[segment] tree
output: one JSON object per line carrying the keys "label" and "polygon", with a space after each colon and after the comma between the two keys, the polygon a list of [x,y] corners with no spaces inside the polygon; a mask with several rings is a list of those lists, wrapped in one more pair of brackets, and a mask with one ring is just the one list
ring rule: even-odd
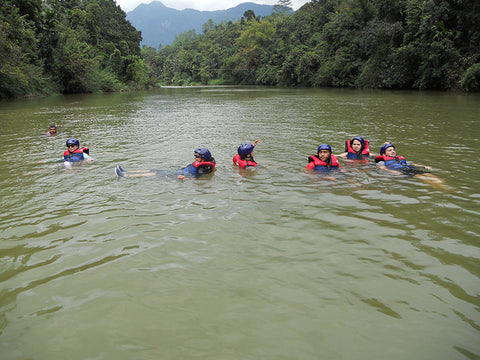
{"label": "tree", "polygon": [[272,12],[274,14],[285,15],[292,11],[292,4],[291,0],[278,0],[277,4],[274,5]]}

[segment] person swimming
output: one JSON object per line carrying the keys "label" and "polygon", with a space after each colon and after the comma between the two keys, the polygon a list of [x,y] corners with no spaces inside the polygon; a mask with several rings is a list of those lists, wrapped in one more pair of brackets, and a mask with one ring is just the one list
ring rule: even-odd
{"label": "person swimming", "polygon": [[345,142],[345,152],[336,156],[353,160],[365,160],[369,159],[370,155],[369,142],[360,136],[356,136],[350,139]]}
{"label": "person swimming", "polygon": [[397,156],[395,146],[391,143],[385,142],[380,150],[380,155],[376,156],[375,161],[378,167],[382,169],[408,175],[412,175],[421,174],[428,172],[432,168],[424,165],[416,164],[409,162],[402,156]]}
{"label": "person swimming", "polygon": [[85,147],[79,148],[80,144],[78,140],[74,138],[71,138],[66,141],[67,150],[63,153],[63,160],[67,162],[75,162],[85,160],[90,161],[94,160],[89,156],[89,149]]}
{"label": "person swimming", "polygon": [[204,148],[197,148],[194,152],[194,162],[180,169],[176,170],[139,170],[130,172],[125,170],[120,165],[116,165],[115,172],[118,177],[138,177],[161,176],[175,176],[179,179],[183,180],[189,177],[197,178],[205,174],[214,173],[216,162],[208,149]]}
{"label": "person swimming", "polygon": [[340,166],[336,157],[332,153],[332,147],[328,144],[320,144],[317,150],[317,155],[313,155],[308,157],[309,164],[304,168],[308,170],[321,171],[328,172],[332,170],[339,170]]}
{"label": "person swimming", "polygon": [[444,184],[444,180],[431,173],[431,167],[407,161],[403,156],[398,156],[394,145],[389,142],[385,142],[380,150],[380,155],[376,156],[375,161],[380,169],[394,173],[412,176],[419,179],[433,187],[439,190],[448,190],[448,187]]}
{"label": "person swimming", "polygon": [[49,130],[44,134],[47,136],[56,136],[57,134],[57,127],[54,125],[50,125]]}
{"label": "person swimming", "polygon": [[257,162],[253,158],[253,153],[255,146],[260,142],[260,138],[252,143],[245,143],[239,146],[237,153],[232,159],[234,164],[235,165],[242,169],[249,167],[254,167],[258,166]]}

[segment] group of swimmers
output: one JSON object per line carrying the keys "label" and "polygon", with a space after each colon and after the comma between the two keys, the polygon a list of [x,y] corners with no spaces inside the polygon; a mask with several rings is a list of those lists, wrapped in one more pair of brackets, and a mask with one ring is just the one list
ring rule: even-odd
{"label": "group of swimmers", "polygon": [[[367,161],[371,158],[375,159],[377,166],[383,169],[399,173],[411,175],[422,174],[432,170],[427,166],[407,162],[403,156],[397,156],[395,147],[391,142],[386,142],[382,145],[379,155],[370,153],[369,141],[359,136],[355,136],[345,142],[345,152],[336,156],[352,160],[361,161]],[[306,169],[321,171],[337,170],[341,167],[335,155],[332,154],[332,147],[328,144],[321,144],[317,150],[317,154],[309,157],[309,163],[306,167]]]}
{"label": "group of swimmers", "polygon": [[[409,162],[402,156],[397,156],[395,146],[389,142],[385,142],[380,149],[379,155],[370,153],[369,141],[359,135],[345,141],[345,152],[337,155],[333,155],[331,146],[326,143],[319,145],[316,154],[308,157],[308,163],[305,167],[306,171],[324,172],[343,171],[337,157],[355,161],[367,161],[372,158],[380,169],[399,174],[404,174],[418,177],[425,181],[432,183],[442,183],[443,181],[429,172],[431,168],[427,166]],[[164,170],[143,170],[128,172],[118,164],[115,169],[115,174],[120,177],[168,176],[175,175],[179,179],[185,179],[189,177],[199,177],[205,174],[214,173],[216,162],[208,148],[201,147],[194,150],[194,162],[176,171]],[[241,169],[259,166],[253,157],[254,149],[261,140],[257,139],[251,143],[247,142],[240,145],[237,150],[237,154],[233,158],[233,164]],[[69,138],[66,142],[67,149],[63,155],[63,160],[67,162],[75,162],[84,160],[89,161],[93,160],[89,155],[89,149],[85,147],[80,147],[80,142],[74,138]],[[53,136],[57,134],[56,126],[52,125],[46,135]]]}
{"label": "group of swimmers", "polygon": [[[66,142],[67,149],[63,155],[63,160],[70,163],[84,160],[89,161],[93,160],[89,155],[89,149],[85,147],[80,148],[80,141],[74,138],[69,138]],[[48,136],[58,136],[58,131],[56,125],[50,125],[48,131],[43,135]]]}
{"label": "group of swimmers", "polygon": [[[401,174],[413,176],[421,180],[438,189],[446,190],[442,179],[430,173],[431,167],[407,161],[403,156],[398,156],[394,145],[389,142],[385,142],[380,149],[379,155],[370,153],[369,142],[360,136],[356,136],[345,142],[345,152],[338,155],[340,157],[355,161],[367,161],[372,157],[379,168],[397,174]],[[340,170],[340,165],[329,144],[321,144],[317,150],[317,154],[309,157],[309,162],[305,169],[327,172],[333,170]]]}
{"label": "group of swimmers", "polygon": [[[422,175],[424,180],[436,178],[434,175],[428,173],[431,169],[430,167],[418,164],[407,162],[403,156],[397,156],[395,146],[391,143],[387,142],[381,147],[379,155],[371,154],[368,141],[357,135],[351,139],[347,140],[345,144],[345,152],[334,156],[330,144],[321,144],[317,150],[317,154],[308,157],[308,164],[305,169],[311,171],[329,172],[332,171],[341,171],[341,167],[336,156],[355,161],[367,161],[371,158],[375,159],[375,162],[379,168],[400,174],[414,175],[412,176]],[[198,177],[205,174],[212,173],[215,169],[215,160],[208,149],[204,148],[197,148],[194,152],[195,161],[187,166],[177,171],[178,179],[184,179],[189,176],[194,177]],[[233,164],[242,169],[259,166],[253,157],[254,149],[260,141],[259,139],[251,142],[241,144],[237,149],[237,153],[233,158]],[[163,170],[144,170],[132,172],[128,172],[120,166],[116,166],[115,171],[116,175],[120,177],[131,177],[164,175],[167,173]]]}

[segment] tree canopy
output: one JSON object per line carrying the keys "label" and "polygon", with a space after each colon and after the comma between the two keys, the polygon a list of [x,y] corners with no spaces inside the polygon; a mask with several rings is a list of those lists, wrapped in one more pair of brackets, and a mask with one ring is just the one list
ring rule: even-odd
{"label": "tree canopy", "polygon": [[178,36],[172,44],[158,49],[140,45],[142,35],[126,19],[126,15],[113,0],[3,0],[0,4],[0,98],[46,93],[78,93],[143,88],[161,85],[206,84],[243,84],[315,87],[354,87],[363,88],[480,91],[480,5],[474,0],[312,0],[295,12],[290,12],[290,0],[279,0],[271,16],[259,18],[249,9],[239,21],[206,22],[200,35],[191,30]]}
{"label": "tree canopy", "polygon": [[[480,5],[474,0],[312,0],[294,13],[276,11],[273,15],[259,19],[249,12],[237,23],[225,22],[216,25],[210,24],[201,35],[189,37],[158,50],[155,61],[156,76],[159,81],[167,84],[204,83],[214,82],[240,84],[321,87],[353,87],[366,88],[440,90],[463,89],[467,91],[478,91],[480,83],[479,63],[480,59]],[[187,57],[178,55],[186,51],[195,51],[195,67]],[[287,0],[279,0],[278,9],[284,8],[291,3]],[[176,72],[171,69],[189,68],[188,72]],[[215,64],[208,64],[214,53]]]}
{"label": "tree canopy", "polygon": [[5,0],[0,3],[0,98],[55,92],[68,93],[80,93],[98,91],[115,91],[123,88],[144,86],[146,69],[140,48],[141,34],[125,19],[126,14],[111,0]]}

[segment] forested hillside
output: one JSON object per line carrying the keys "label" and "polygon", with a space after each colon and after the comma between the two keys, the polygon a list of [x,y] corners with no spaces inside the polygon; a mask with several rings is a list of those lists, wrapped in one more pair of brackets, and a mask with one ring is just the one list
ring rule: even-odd
{"label": "forested hillside", "polygon": [[99,91],[114,91],[122,89],[144,87],[147,80],[148,71],[140,54],[141,34],[125,19],[126,15],[112,0],[1,0],[0,4],[0,98],[14,97],[47,93],[81,93]]}
{"label": "forested hillside", "polygon": [[[202,36],[187,32],[177,38],[175,42],[157,52],[152,49],[143,49],[144,56],[151,65],[158,82],[170,84],[210,83],[214,80],[218,83],[321,87],[356,87],[367,88],[441,90],[462,89],[468,91],[479,91],[480,84],[480,2],[473,0],[313,0],[291,15],[280,11],[275,15],[261,19],[248,12],[242,21],[205,24]],[[288,0],[280,2],[288,6]]]}
{"label": "forested hillside", "polygon": [[246,2],[225,10],[207,11],[200,11],[192,9],[188,9],[178,10],[166,7],[159,1],[153,1],[148,4],[141,4],[133,10],[127,13],[127,18],[136,28],[142,32],[142,44],[156,48],[160,45],[168,45],[172,44],[176,36],[186,31],[194,30],[198,33],[202,33],[202,26],[210,19],[217,23],[226,20],[230,20],[235,21],[241,18],[246,10],[253,10],[257,16],[269,16],[272,12],[273,6],[256,4],[251,2]]}
{"label": "forested hillside", "polygon": [[288,12],[289,0],[279,0],[273,15],[262,18],[247,10],[240,21],[206,22],[200,35],[191,30],[178,36],[173,44],[160,49],[144,46],[140,48],[141,34],[126,19],[126,14],[111,0],[1,0],[0,5],[0,98],[51,93],[81,93],[99,91],[112,91],[168,85],[204,84],[252,84],[286,86],[443,90],[480,91],[480,3],[474,0],[313,0],[292,14]]}

